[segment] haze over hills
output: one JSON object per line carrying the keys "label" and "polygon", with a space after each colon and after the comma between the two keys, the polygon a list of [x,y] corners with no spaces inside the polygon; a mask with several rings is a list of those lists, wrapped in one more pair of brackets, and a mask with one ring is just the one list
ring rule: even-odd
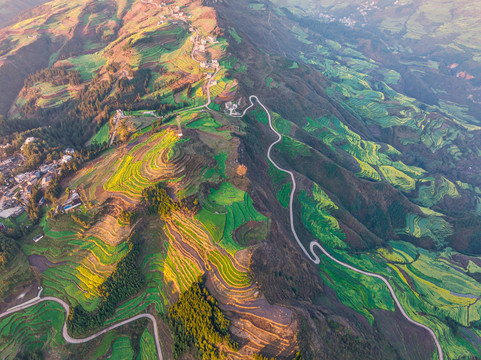
{"label": "haze over hills", "polygon": [[0,28],[11,22],[16,16],[22,12],[40,4],[46,2],[46,0],[24,0],[12,1],[2,0],[0,3]]}
{"label": "haze over hills", "polygon": [[473,1],[256,1],[54,0],[22,14],[15,23],[0,30],[0,249],[0,358],[139,359],[475,359],[481,357],[481,225],[480,138],[479,5]]}

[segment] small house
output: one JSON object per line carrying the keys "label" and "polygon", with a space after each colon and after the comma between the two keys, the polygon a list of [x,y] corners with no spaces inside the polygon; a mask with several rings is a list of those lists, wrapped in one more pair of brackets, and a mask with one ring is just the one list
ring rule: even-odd
{"label": "small house", "polygon": [[41,240],[44,236],[44,234],[39,234],[33,238],[33,241],[36,243]]}

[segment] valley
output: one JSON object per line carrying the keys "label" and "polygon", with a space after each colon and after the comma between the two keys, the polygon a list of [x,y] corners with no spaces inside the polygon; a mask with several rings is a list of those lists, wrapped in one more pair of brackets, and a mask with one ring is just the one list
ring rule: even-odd
{"label": "valley", "polygon": [[[450,30],[468,10],[467,24],[476,19],[476,9],[465,2],[448,15],[433,10],[435,1],[353,3],[272,1],[108,0],[87,2],[55,0],[20,15],[17,22],[0,30],[0,158],[5,174],[0,177],[0,267],[0,358],[138,359],[418,359],[474,359],[481,356],[481,285],[479,139],[477,46],[470,33],[454,36]],[[416,21],[420,13],[427,17],[420,28]]]}

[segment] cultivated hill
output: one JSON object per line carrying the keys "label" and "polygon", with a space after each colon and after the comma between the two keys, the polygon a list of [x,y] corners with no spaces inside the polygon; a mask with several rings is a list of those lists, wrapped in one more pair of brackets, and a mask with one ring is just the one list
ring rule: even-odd
{"label": "cultivated hill", "polygon": [[[18,23],[0,30],[0,103],[2,142],[16,144],[30,134],[43,138],[49,150],[68,144],[78,151],[72,165],[62,167],[55,196],[48,196],[37,225],[24,215],[5,223],[17,229],[16,240],[1,237],[1,252],[17,248],[16,261],[3,259],[5,291],[0,305],[4,309],[43,288],[43,294],[66,302],[72,309],[68,319],[58,303],[43,302],[0,320],[0,357],[11,359],[26,352],[73,359],[130,358],[156,358],[156,345],[160,345],[165,358],[292,359],[461,359],[481,357],[481,186],[478,48],[473,31],[455,32],[460,23],[477,23],[477,7],[467,0],[451,11],[437,10],[438,1],[341,2],[331,1],[197,1],[111,0],[99,1],[55,0],[20,16]],[[66,320],[70,335],[81,338],[142,314],[151,314],[155,322],[135,321],[101,335],[87,344],[67,344],[60,330]],[[82,199],[75,211],[61,211],[72,196]],[[32,240],[37,233],[46,235],[37,244]]]}

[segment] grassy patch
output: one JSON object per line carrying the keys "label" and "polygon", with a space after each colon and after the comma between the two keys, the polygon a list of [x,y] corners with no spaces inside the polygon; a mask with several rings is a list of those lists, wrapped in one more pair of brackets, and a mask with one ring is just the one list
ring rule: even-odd
{"label": "grassy patch", "polygon": [[289,183],[283,184],[281,188],[277,193],[277,198],[281,205],[286,208],[288,207],[290,198],[290,194],[292,189],[292,185],[289,181]]}
{"label": "grassy patch", "polygon": [[242,39],[238,34],[235,28],[233,27],[229,27],[228,30],[229,33],[234,39],[237,43],[237,44],[241,44],[242,40]]}
{"label": "grassy patch", "polygon": [[96,143],[97,144],[109,143],[109,123],[105,123],[95,135],[91,138],[90,143],[92,144]]}

